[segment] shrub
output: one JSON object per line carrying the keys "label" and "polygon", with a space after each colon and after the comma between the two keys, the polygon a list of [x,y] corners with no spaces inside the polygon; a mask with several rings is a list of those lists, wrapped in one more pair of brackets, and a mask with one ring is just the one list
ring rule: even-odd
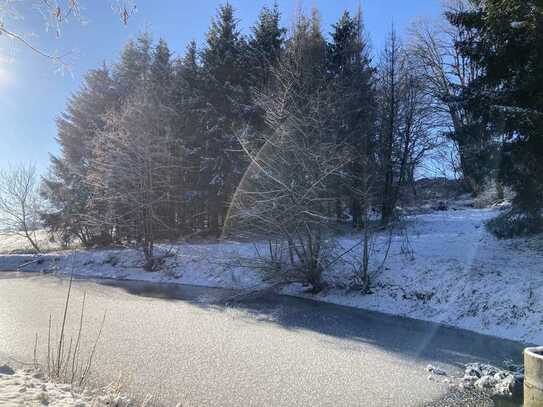
{"label": "shrub", "polygon": [[529,214],[515,210],[510,210],[487,222],[486,226],[489,231],[499,239],[508,239],[521,236],[527,236],[537,234],[543,232],[543,217]]}

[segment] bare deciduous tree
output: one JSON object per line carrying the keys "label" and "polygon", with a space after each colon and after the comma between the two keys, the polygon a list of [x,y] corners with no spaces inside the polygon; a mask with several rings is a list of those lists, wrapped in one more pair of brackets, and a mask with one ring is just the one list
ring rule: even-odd
{"label": "bare deciduous tree", "polygon": [[336,198],[330,194],[332,183],[340,179],[342,171],[351,159],[347,148],[334,142],[334,138],[330,137],[331,127],[331,104],[326,86],[310,92],[298,86],[298,65],[295,53],[288,63],[283,64],[275,73],[276,88],[269,93],[260,95],[258,103],[265,113],[268,127],[274,131],[259,133],[261,149],[253,150],[247,139],[254,140],[255,136],[240,137],[242,145],[250,160],[250,165],[234,197],[227,226],[261,238],[265,236],[280,243],[270,247],[270,255],[275,265],[273,278],[309,283],[316,292],[322,289],[322,273],[327,267],[334,244],[334,239],[331,233],[336,224],[334,205]]}
{"label": "bare deciduous tree", "polygon": [[380,171],[383,179],[382,196],[382,222],[385,226],[392,220],[395,207],[399,199],[401,187],[414,184],[415,172],[423,163],[426,156],[440,144],[439,138],[433,130],[436,125],[436,118],[433,108],[433,102],[426,90],[426,83],[422,80],[419,72],[413,63],[411,54],[402,46],[397,34],[393,30],[384,49],[379,70],[379,77],[378,94],[380,105],[380,111],[378,116],[380,145],[379,153]]}
{"label": "bare deciduous tree", "polygon": [[[475,61],[466,57],[461,51],[458,44],[464,41],[476,41],[474,33],[454,26],[445,19],[437,23],[421,20],[411,27],[411,38],[409,53],[428,94],[433,100],[434,113],[439,120],[435,127],[447,135],[454,144],[453,149],[458,155],[453,172],[462,174],[467,186],[474,194],[478,194],[483,186],[486,171],[482,166],[481,154],[489,148],[487,127],[478,116],[469,110],[463,100],[463,93],[470,84],[481,76],[482,70]],[[447,3],[445,16],[468,9],[469,5],[466,0],[452,0]]]}
{"label": "bare deciduous tree", "polygon": [[119,112],[113,111],[108,115],[106,128],[95,140],[95,156],[90,173],[86,181],[93,192],[93,198],[98,210],[89,215],[89,223],[94,222],[98,228],[106,225],[113,228],[118,240],[135,240],[142,243],[145,260],[144,268],[149,271],[155,271],[161,260],[154,255],[154,244],[161,232],[175,226],[168,224],[163,210],[177,197],[168,174],[178,168],[181,157],[173,156],[173,142],[167,117],[169,113],[165,107],[154,103],[143,88],[135,96],[131,98]]}
{"label": "bare deciduous tree", "polygon": [[40,209],[41,205],[39,191],[39,184],[35,166],[32,164],[23,164],[0,171],[0,234],[20,236],[26,239],[31,245],[33,249],[37,252],[41,251],[38,243],[36,233],[40,226]]}

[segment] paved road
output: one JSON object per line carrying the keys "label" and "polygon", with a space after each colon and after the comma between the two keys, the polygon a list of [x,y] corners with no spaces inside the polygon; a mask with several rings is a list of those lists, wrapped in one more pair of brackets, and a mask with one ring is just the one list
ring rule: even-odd
{"label": "paved road", "polygon": [[[418,321],[309,301],[277,296],[237,304],[234,308],[221,305],[222,300],[232,293],[222,290],[140,283],[78,280],[74,284],[74,307],[79,304],[83,290],[87,292],[87,332],[96,334],[103,312],[107,310],[107,318],[95,366],[102,374],[94,379],[102,383],[115,380],[121,372],[128,391],[141,397],[148,393],[158,394],[162,405],[209,406],[416,406],[444,397],[447,387],[428,380],[425,366],[431,362],[454,374],[462,363],[478,360],[500,363],[505,359],[519,358],[522,346],[517,343]],[[35,332],[40,332],[40,348],[43,352],[49,314],[60,318],[68,280],[53,276],[0,273],[0,360],[11,356],[23,362],[31,360]]]}

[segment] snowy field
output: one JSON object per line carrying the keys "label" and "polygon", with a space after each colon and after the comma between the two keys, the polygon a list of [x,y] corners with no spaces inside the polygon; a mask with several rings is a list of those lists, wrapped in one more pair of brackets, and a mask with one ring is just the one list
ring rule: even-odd
{"label": "snowy field", "polygon": [[[22,236],[16,235],[0,235],[0,254],[21,253],[33,253],[34,250],[28,240]],[[40,230],[36,232],[36,239],[39,246],[42,251],[47,252],[58,250],[61,250],[61,245],[57,242],[51,240],[49,235],[46,230]]]}
{"label": "snowy field", "polygon": [[[460,206],[452,210],[407,216],[405,230],[393,235],[387,261],[374,282],[373,294],[365,295],[349,290],[353,269],[348,260],[336,263],[335,267],[323,276],[329,287],[318,295],[304,294],[304,288],[298,285],[287,286],[282,292],[292,295],[307,296],[314,299],[442,323],[492,335],[533,343],[543,343],[543,254],[541,238],[506,240],[497,240],[485,230],[484,222],[500,213],[498,209],[476,209]],[[162,252],[170,252],[161,273],[147,273],[142,270],[143,259],[140,253],[134,249],[100,250],[50,253],[44,256],[44,261],[26,266],[23,270],[62,273],[73,272],[80,276],[140,280],[247,289],[266,287],[258,272],[236,264],[239,258],[252,258],[255,254],[255,245],[249,243],[224,242],[212,244],[183,244],[159,247]],[[372,269],[377,270],[382,260],[389,237],[382,234],[375,239]],[[0,257],[0,269],[8,270],[33,259],[23,255],[5,255]],[[357,235],[341,238],[340,245],[347,249],[357,242]],[[350,256],[358,256],[356,249]]]}

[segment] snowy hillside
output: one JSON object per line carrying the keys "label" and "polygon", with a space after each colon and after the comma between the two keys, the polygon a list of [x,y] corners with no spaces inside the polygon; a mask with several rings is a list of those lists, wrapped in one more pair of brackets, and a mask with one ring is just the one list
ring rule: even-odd
{"label": "snowy hillside", "polygon": [[[385,267],[376,277],[372,294],[364,295],[349,289],[353,269],[348,261],[338,262],[334,269],[323,276],[329,287],[319,294],[309,296],[319,300],[439,322],[480,332],[528,342],[543,342],[542,322],[543,318],[543,251],[537,249],[538,239],[497,240],[485,230],[484,222],[499,213],[497,209],[477,209],[460,207],[452,210],[407,216],[405,232],[394,234]],[[160,246],[163,253],[170,252],[160,273],[148,273],[141,270],[143,259],[140,253],[132,249],[81,251],[70,253],[59,252],[46,255],[43,261],[29,264],[24,270],[70,273],[91,277],[105,277],[247,289],[266,286],[256,271],[238,265],[240,257],[247,258],[255,255],[255,245],[248,243],[224,242],[212,244],[183,244],[172,246]],[[23,256],[11,255],[0,257],[0,269],[8,270],[33,259]],[[390,237],[383,235],[376,238],[373,269],[377,270]],[[305,296],[304,287],[292,285],[284,289],[284,293]],[[357,235],[340,239],[340,245],[347,249],[357,242]],[[358,256],[356,249],[349,255]]]}

